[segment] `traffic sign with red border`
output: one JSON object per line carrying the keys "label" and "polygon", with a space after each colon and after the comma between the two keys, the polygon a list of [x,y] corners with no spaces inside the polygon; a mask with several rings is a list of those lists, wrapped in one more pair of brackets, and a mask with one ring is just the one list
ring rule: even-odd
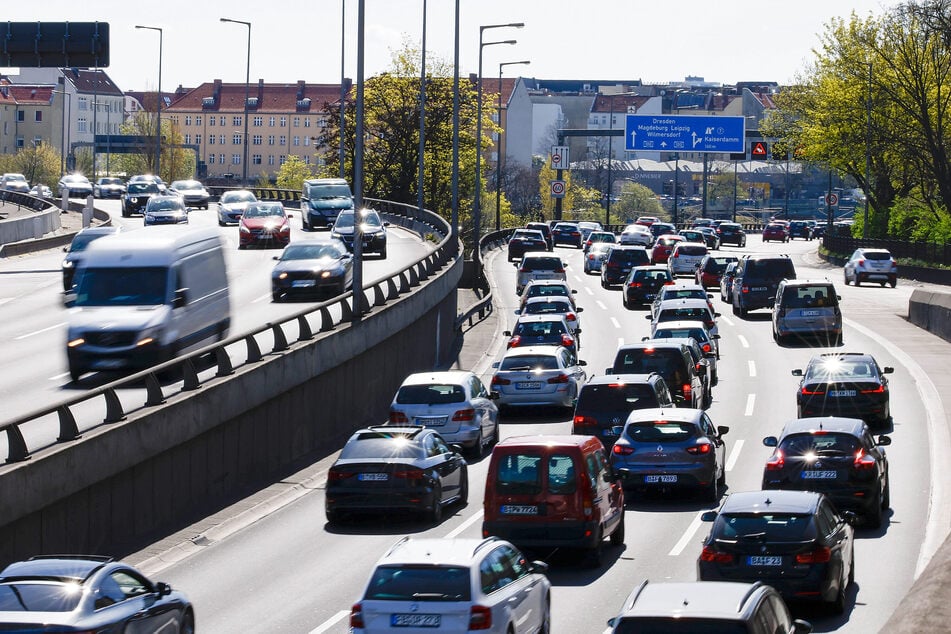
{"label": "traffic sign with red border", "polygon": [[768,144],[765,142],[753,142],[751,146],[751,158],[757,158],[766,159],[768,155]]}
{"label": "traffic sign with red border", "polygon": [[550,193],[551,197],[556,198],[563,198],[565,195],[566,181],[562,180],[551,180],[550,183]]}

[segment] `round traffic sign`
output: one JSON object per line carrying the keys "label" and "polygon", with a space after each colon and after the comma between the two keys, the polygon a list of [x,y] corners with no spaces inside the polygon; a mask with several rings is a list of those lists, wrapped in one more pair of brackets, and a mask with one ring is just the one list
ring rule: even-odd
{"label": "round traffic sign", "polygon": [[551,195],[556,196],[563,196],[565,192],[565,181],[552,181],[550,188]]}
{"label": "round traffic sign", "polygon": [[825,198],[828,205],[833,206],[837,206],[838,202],[838,195],[835,193],[828,193]]}

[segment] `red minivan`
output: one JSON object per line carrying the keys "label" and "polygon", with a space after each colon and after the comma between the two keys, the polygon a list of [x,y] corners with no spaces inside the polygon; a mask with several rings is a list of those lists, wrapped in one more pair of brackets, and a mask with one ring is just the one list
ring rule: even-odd
{"label": "red minivan", "polygon": [[483,537],[497,536],[525,549],[540,550],[570,547],[587,551],[591,564],[601,566],[603,541],[610,536],[611,545],[620,546],[624,541],[624,496],[620,480],[611,467],[604,447],[597,437],[583,435],[561,436],[539,436],[509,437],[494,448],[489,465],[484,501]]}

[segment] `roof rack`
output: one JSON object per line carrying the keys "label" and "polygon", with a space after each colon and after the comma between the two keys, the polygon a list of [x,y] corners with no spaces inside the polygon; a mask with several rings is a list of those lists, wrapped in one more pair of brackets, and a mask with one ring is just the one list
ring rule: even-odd
{"label": "roof rack", "polygon": [[410,536],[404,536],[390,547],[385,553],[384,557],[388,557],[398,548],[410,540]]}
{"label": "roof rack", "polygon": [[755,592],[759,590],[764,584],[760,581],[757,581],[752,584],[744,595],[741,599],[737,607],[737,612],[741,611],[743,606]]}

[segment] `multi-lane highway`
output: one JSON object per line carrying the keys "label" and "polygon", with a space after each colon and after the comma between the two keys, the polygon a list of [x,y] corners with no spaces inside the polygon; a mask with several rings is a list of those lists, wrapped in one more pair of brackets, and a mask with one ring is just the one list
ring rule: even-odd
{"label": "multi-lane highway", "polygon": [[[0,357],[0,400],[3,404],[2,420],[8,420],[114,379],[117,375],[102,373],[89,374],[77,382],[71,382],[67,371],[65,349],[67,311],[62,302],[61,249],[51,250],[0,260],[0,338],[5,353]],[[278,249],[257,249],[237,250],[237,226],[219,228],[227,245],[226,256],[231,295],[232,321],[231,334],[238,334],[299,311],[305,304],[294,302],[276,304],[271,302],[270,275]],[[431,251],[431,246],[409,232],[393,227],[389,232],[389,252],[386,261],[370,255],[365,259],[364,280],[370,281],[402,268]],[[118,201],[97,201],[97,206],[113,215],[113,223],[127,230],[146,230],[141,215],[122,219]],[[23,427],[29,447],[56,437],[57,427],[52,418],[48,425]],[[189,215],[191,225],[217,226],[216,208],[213,204],[210,210],[192,210]],[[139,390],[122,390],[119,395],[125,407],[139,407],[143,401],[143,392]],[[302,232],[298,210],[292,210],[292,240],[327,235]],[[0,434],[0,456],[6,456],[6,436]],[[101,407],[90,402],[91,416],[102,416]]]}
{"label": "multi-lane highway", "polygon": [[[130,558],[188,593],[196,606],[199,629],[209,632],[346,632],[347,616],[377,558],[402,535],[478,537],[480,532],[481,506],[487,459],[469,466],[472,495],[468,507],[454,509],[440,525],[394,518],[330,529],[325,525],[323,483],[332,455],[304,472],[306,479],[286,506],[227,519],[213,527],[180,532],[186,545],[164,553],[153,547]],[[948,503],[931,457],[931,443],[948,443],[941,403],[914,356],[912,343],[920,346],[922,333],[904,321],[912,285],[900,284],[897,289],[842,286],[840,269],[823,264],[815,255],[816,242],[764,245],[754,237],[745,251],[784,251],[793,255],[800,277],[830,277],[838,286],[845,318],[844,350],[870,352],[883,364],[897,368],[892,380],[893,443],[888,449],[892,482],[891,506],[881,530],[858,529],[855,583],[849,592],[847,613],[839,617],[809,606],[799,611],[820,631],[878,631],[908,589],[919,566],[945,532]],[[627,538],[623,548],[611,549],[605,565],[594,571],[556,556],[551,569],[553,632],[602,632],[631,588],[642,580],[694,580],[700,541],[708,527],[698,517],[714,505],[685,496],[643,500],[627,506]],[[827,348],[779,347],[771,340],[768,311],[757,311],[740,320],[718,298],[722,359],[710,414],[716,425],[728,425],[727,492],[759,488],[763,465],[770,452],[760,440],[779,431],[783,422],[795,416],[796,381],[789,370],[803,366],[811,355]],[[600,373],[611,361],[618,343],[638,341],[649,333],[644,311],[623,310],[619,291],[601,289],[597,278],[583,275],[579,250],[557,249],[569,262],[568,276],[584,310],[581,357],[587,361],[589,373]],[[473,353],[464,356],[485,379],[491,375],[490,364],[505,349],[500,333],[515,323],[514,269],[501,251],[486,258],[498,300],[493,332],[477,329],[470,334]],[[503,418],[502,437],[533,433],[569,434],[569,411],[538,411]],[[948,354],[951,345],[936,339],[926,341],[932,352]]]}

